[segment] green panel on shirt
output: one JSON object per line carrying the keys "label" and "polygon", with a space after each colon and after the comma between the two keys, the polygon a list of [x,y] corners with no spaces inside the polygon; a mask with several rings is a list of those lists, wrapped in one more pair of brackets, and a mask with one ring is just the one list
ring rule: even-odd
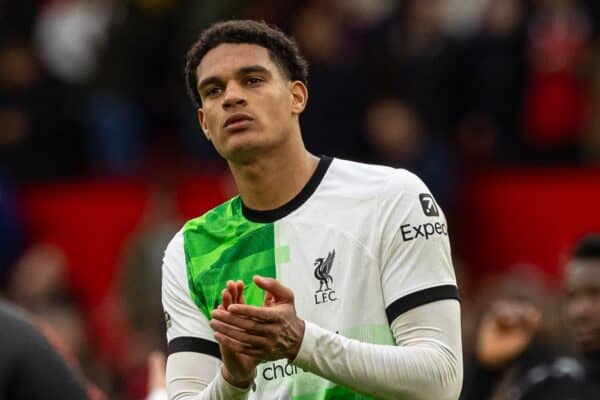
{"label": "green panel on shirt", "polygon": [[221,301],[221,292],[225,287],[228,280],[242,280],[245,286],[244,295],[247,304],[262,306],[265,292],[256,286],[252,279],[254,275],[276,278],[276,265],[274,233],[274,225],[270,223],[253,223],[242,216],[241,200],[238,196],[213,209],[202,216],[187,222],[183,230],[184,244],[190,293],[194,301],[209,320],[211,311],[217,308]]}
{"label": "green panel on shirt", "polygon": [[354,392],[347,388],[342,386],[334,386],[322,392],[311,394],[297,396],[293,396],[291,400],[373,400],[373,398]]}

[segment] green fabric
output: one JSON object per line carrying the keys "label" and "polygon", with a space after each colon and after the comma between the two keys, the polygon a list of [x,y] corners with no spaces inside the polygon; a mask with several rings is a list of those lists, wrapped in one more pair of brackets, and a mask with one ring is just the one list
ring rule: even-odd
{"label": "green fabric", "polygon": [[192,298],[206,317],[210,320],[211,311],[217,308],[221,301],[221,292],[225,287],[228,280],[242,280],[245,285],[244,295],[247,304],[262,306],[265,292],[252,282],[253,275],[276,278],[276,264],[273,223],[254,223],[243,217],[241,200],[238,196],[209,211],[201,217],[189,221],[184,225],[183,234],[189,286]]}
{"label": "green fabric", "polygon": [[318,393],[295,396],[292,397],[292,400],[373,400],[373,398],[354,392],[347,388],[342,386],[334,386]]}

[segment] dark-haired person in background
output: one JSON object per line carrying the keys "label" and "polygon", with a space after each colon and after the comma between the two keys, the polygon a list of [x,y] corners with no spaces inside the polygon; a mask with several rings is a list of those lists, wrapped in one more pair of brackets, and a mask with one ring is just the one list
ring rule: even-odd
{"label": "dark-haired person in background", "polygon": [[494,398],[503,398],[519,400],[581,400],[600,399],[600,234],[593,234],[585,237],[578,243],[567,266],[565,280],[565,315],[568,325],[573,331],[575,344],[579,353],[576,358],[555,356],[552,348],[544,348],[536,336],[540,326],[541,312],[533,303],[497,301],[486,314],[479,328],[479,338],[492,337],[478,344],[476,366],[467,374],[461,400],[484,400]]}
{"label": "dark-haired person in background", "polygon": [[15,308],[7,303],[0,301],[0,400],[46,400],[50,399],[71,400],[79,400],[88,399],[82,380],[78,379],[62,358],[52,347],[38,329],[32,324]]}
{"label": "dark-haired person in background", "polygon": [[577,244],[567,268],[565,285],[566,291],[566,319],[573,332],[579,358],[559,358],[549,365],[541,365],[533,368],[521,379],[516,384],[512,391],[512,398],[520,400],[581,400],[600,399],[600,234],[593,234],[585,237]]}
{"label": "dark-haired person in background", "polygon": [[166,312],[169,353],[167,364],[167,388],[170,399],[406,399],[456,400],[462,383],[462,359],[459,304],[445,217],[424,183],[409,171],[311,155],[303,144],[299,119],[308,101],[307,66],[294,41],[275,29],[256,21],[228,21],[206,29],[187,55],[186,77],[204,135],[227,162],[241,194],[186,224],[166,248],[163,269],[163,304]]}

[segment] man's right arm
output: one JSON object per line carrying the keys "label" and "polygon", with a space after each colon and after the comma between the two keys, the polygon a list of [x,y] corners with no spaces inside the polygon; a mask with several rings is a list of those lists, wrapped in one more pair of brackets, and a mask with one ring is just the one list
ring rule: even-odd
{"label": "man's right arm", "polygon": [[182,235],[180,231],[175,236],[167,248],[163,261],[162,299],[167,325],[168,352],[167,365],[167,390],[170,400],[247,400],[249,390],[240,389],[228,383],[222,376],[220,369],[221,364],[219,347],[214,338],[214,334],[207,319],[190,297]]}

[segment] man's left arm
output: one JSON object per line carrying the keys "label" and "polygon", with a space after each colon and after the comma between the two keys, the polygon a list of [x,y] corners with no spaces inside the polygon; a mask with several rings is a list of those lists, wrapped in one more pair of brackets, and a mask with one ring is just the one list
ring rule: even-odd
{"label": "man's left arm", "polygon": [[462,381],[462,364],[459,303],[454,300],[441,300],[419,306],[403,313],[394,320],[391,326],[397,346],[381,345],[362,342],[333,333],[307,321],[303,321],[296,315],[291,290],[271,278],[255,278],[255,283],[266,290],[275,299],[270,307],[258,307],[243,305],[231,305],[228,312],[221,310],[213,312],[211,326],[217,333],[216,337],[218,341],[241,353],[265,360],[288,359],[303,369],[359,392],[383,399],[425,399],[454,400],[458,398]]}
{"label": "man's left arm", "polygon": [[230,312],[213,315],[211,327],[222,334],[216,336],[218,341],[222,341],[242,352],[263,360],[287,358],[304,369],[360,392],[380,398],[427,399],[454,400],[459,397],[463,374],[460,319],[460,309],[448,238],[448,230],[444,216],[426,186],[414,174],[401,170],[393,174],[378,198],[378,219],[382,223],[373,229],[379,232],[378,242],[380,262],[380,273],[384,304],[396,346],[365,343],[343,337],[297,317],[293,304],[293,292],[275,280],[258,278],[255,283],[267,291],[275,300],[271,306],[262,308],[240,305],[231,306]]}

